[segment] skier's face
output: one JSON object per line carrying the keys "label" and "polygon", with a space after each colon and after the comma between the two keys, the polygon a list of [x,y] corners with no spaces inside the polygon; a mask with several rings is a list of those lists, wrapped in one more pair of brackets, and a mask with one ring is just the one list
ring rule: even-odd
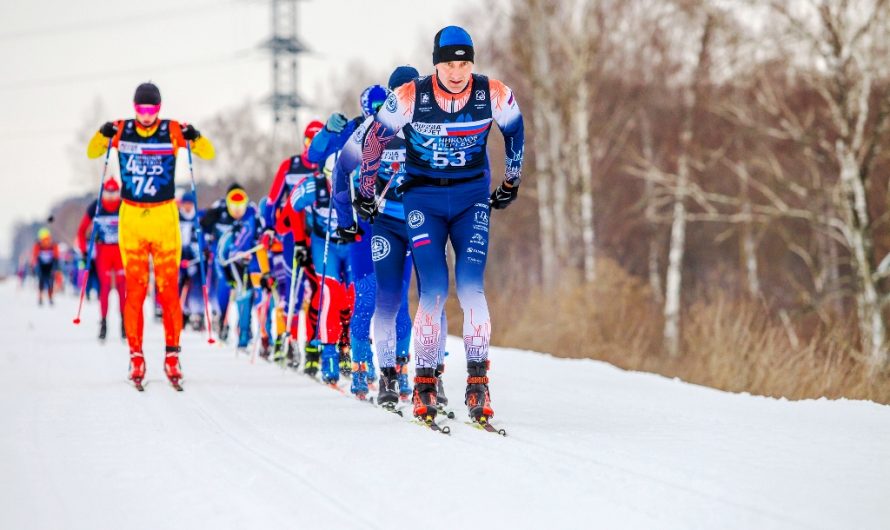
{"label": "skier's face", "polygon": [[157,120],[159,115],[160,105],[134,105],[137,121],[144,127],[148,127],[154,124]]}
{"label": "skier's face", "polygon": [[187,201],[180,204],[180,210],[185,217],[191,218],[195,210],[195,204]]}
{"label": "skier's face", "polygon": [[449,61],[436,64],[437,77],[446,89],[453,93],[460,93],[467,85],[473,70],[473,63],[469,61]]}

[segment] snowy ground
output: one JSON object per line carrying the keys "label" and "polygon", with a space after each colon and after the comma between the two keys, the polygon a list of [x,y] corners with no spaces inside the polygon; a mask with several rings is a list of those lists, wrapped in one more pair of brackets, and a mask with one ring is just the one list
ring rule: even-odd
{"label": "snowy ground", "polygon": [[[64,296],[53,309],[36,307],[32,290],[20,291],[8,281],[0,290],[0,529],[208,528],[454,528],[890,528],[890,407],[847,401],[792,402],[719,392],[648,374],[624,372],[601,362],[558,359],[536,353],[494,348],[492,354],[492,390],[498,421],[511,432],[507,439],[472,429],[458,416],[449,439],[313,383],[305,377],[206,343],[193,331],[184,334],[185,392],[177,393],[163,381],[160,326],[147,324],[148,386],[142,395],[126,383],[127,349],[118,339],[101,346],[95,341],[97,305],[87,305],[82,326],[71,325],[76,300]],[[447,388],[458,412],[465,366],[459,355],[449,357]],[[459,344],[452,340],[449,351],[459,352]]]}

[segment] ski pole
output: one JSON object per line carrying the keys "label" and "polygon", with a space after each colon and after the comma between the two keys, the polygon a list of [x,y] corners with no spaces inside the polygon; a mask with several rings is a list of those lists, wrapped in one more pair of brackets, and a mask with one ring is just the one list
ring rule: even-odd
{"label": "ski pole", "polygon": [[262,249],[264,247],[261,245],[257,245],[249,249],[243,251],[237,252],[228,258],[220,262],[221,265],[226,266],[240,259],[248,257]]}
{"label": "ski pole", "polygon": [[107,168],[113,141],[109,138],[102,171],[100,178],[100,183],[93,220],[94,220],[87,253],[85,270],[81,272],[80,277],[81,288],[77,312],[73,322],[76,326],[81,322],[81,314],[85,293],[92,257],[93,250],[98,230],[96,229],[95,220],[98,216]]}
{"label": "ski pole", "polygon": [[[318,317],[316,325],[316,338],[320,341],[320,328],[324,303],[324,292],[326,280],[326,272],[330,240],[330,225],[333,208],[333,199],[329,191],[329,196],[328,213],[325,228],[325,242],[323,254],[323,265],[320,285],[318,313]],[[339,151],[335,155],[335,159],[334,166],[336,167]],[[333,186],[329,186],[329,190]],[[326,180],[326,186],[328,185]]]}
{"label": "ski pole", "polygon": [[[204,257],[204,246],[200,223],[197,221],[198,217],[196,214],[194,222],[199,249],[199,259],[201,280],[205,313],[205,326],[207,331],[209,344],[213,344],[215,341],[212,334],[208,289],[206,281]],[[186,143],[188,157],[189,171],[191,179],[191,190],[195,197],[196,205],[198,201],[194,174],[193,168],[191,142],[189,139]]]}

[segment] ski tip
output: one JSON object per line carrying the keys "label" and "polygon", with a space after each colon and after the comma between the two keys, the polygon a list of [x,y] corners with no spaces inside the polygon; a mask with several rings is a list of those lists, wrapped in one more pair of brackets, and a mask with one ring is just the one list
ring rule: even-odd
{"label": "ski tip", "polygon": [[450,435],[451,431],[450,427],[448,426],[444,426],[440,427],[440,429],[443,434]]}

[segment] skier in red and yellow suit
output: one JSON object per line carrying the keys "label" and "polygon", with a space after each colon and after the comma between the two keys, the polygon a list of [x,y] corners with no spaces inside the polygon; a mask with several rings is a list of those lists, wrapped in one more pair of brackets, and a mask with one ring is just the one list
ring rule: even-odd
{"label": "skier in red and yellow suit", "polygon": [[206,160],[214,157],[214,147],[194,127],[171,120],[159,120],[161,99],[159,89],[151,83],[143,83],[136,89],[134,100],[136,119],[106,122],[91,140],[88,149],[88,157],[97,158],[105,154],[109,142],[118,152],[122,185],[122,202],[119,214],[119,244],[125,270],[127,295],[124,312],[124,322],[130,349],[130,379],[140,383],[146,373],[143,351],[143,306],[149,286],[149,259],[151,255],[163,316],[166,347],[165,374],[175,383],[182,377],[179,361],[179,343],[182,324],[182,312],[178,295],[178,278],[181,247],[178,209],[175,202],[175,172],[177,151],[191,141],[193,154]]}

